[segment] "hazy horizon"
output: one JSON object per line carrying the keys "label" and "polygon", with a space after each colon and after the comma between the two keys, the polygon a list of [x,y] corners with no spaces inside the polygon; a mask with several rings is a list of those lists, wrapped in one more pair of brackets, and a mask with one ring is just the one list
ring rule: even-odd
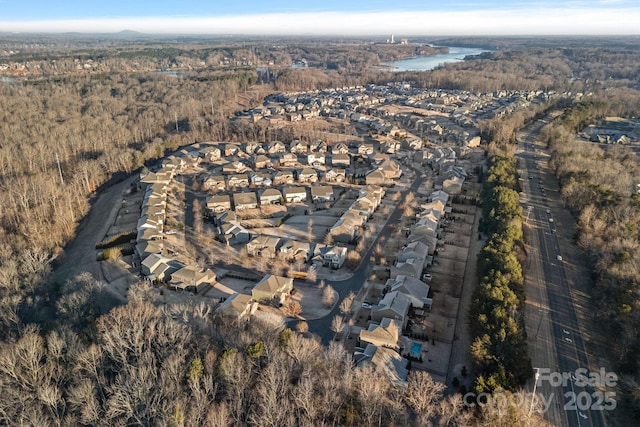
{"label": "hazy horizon", "polygon": [[405,36],[520,35],[640,35],[640,7],[637,2],[624,0],[535,2],[517,1],[505,5],[499,2],[469,0],[463,3],[450,5],[434,1],[408,1],[399,6],[387,1],[347,2],[328,0],[318,4],[303,7],[280,0],[269,2],[246,1],[239,4],[228,2],[221,4],[192,0],[176,3],[142,0],[134,3],[117,0],[96,3],[71,0],[62,5],[42,0],[23,2],[12,0],[1,0],[0,32],[20,33],[116,33],[127,30],[150,34],[248,35],[324,35],[367,36],[394,34]]}

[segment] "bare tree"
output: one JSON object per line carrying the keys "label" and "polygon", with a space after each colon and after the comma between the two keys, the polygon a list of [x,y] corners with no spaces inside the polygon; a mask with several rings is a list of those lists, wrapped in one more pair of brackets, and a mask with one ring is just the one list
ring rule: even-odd
{"label": "bare tree", "polygon": [[344,320],[343,316],[339,315],[335,315],[331,323],[331,330],[337,334],[341,333],[344,327]]}
{"label": "bare tree", "polygon": [[336,300],[338,295],[331,285],[327,285],[323,288],[322,293],[322,301],[324,305],[328,308],[332,307]]}
{"label": "bare tree", "polygon": [[348,295],[344,298],[340,304],[339,308],[341,313],[346,316],[350,315],[352,312],[352,306],[355,299],[355,294],[351,290]]}

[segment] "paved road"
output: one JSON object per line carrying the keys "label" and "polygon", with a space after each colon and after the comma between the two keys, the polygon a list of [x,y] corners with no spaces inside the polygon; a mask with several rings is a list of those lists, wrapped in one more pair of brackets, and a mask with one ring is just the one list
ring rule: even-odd
{"label": "paved road", "polygon": [[[526,130],[517,155],[521,160],[524,182],[525,218],[531,232],[529,236],[530,252],[526,271],[528,344],[531,350],[534,368],[547,368],[550,372],[571,373],[580,368],[590,369],[589,357],[574,304],[573,291],[570,287],[565,267],[566,259],[562,256],[556,233],[562,226],[553,215],[554,211],[561,209],[559,193],[545,189],[545,184],[552,183],[557,188],[557,183],[546,167],[547,158],[541,144],[534,144],[534,139],[543,124],[539,121]],[[547,381],[538,381],[538,392],[548,397],[554,392],[553,404],[546,416],[551,423],[568,427],[606,426],[602,410],[590,410],[596,401],[592,387],[579,387],[570,377],[561,384],[555,387]],[[577,402],[572,402],[571,395],[581,396]]]}
{"label": "paved road", "polygon": [[[381,239],[388,241],[394,227],[401,216],[403,211],[401,207],[402,201],[399,200],[394,210],[389,216],[385,224],[375,240],[363,256],[362,261],[352,277],[346,280],[339,281],[325,280],[325,283],[330,284],[338,293],[340,298],[344,298],[352,290],[356,295],[371,273],[373,268],[370,262],[370,258],[372,250]],[[330,329],[332,320],[335,315],[339,313],[339,304],[335,304],[330,313],[319,319],[308,321],[309,331],[319,336],[324,344],[328,344],[334,338],[334,332]],[[410,192],[416,192],[422,182],[421,172],[416,171],[416,177],[409,187],[404,191],[403,198]]]}

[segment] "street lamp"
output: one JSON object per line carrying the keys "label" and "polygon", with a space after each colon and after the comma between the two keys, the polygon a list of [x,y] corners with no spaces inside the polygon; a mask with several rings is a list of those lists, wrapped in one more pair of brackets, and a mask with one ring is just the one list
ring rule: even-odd
{"label": "street lamp", "polygon": [[537,382],[539,378],[539,368],[533,368],[536,370],[534,378],[534,386],[532,394],[531,402],[528,416],[530,419],[531,414],[533,410],[534,400],[535,402]]}

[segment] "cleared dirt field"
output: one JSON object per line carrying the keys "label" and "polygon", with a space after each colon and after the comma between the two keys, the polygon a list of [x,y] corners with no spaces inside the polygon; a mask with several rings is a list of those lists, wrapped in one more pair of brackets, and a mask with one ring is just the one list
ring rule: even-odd
{"label": "cleared dirt field", "polygon": [[458,313],[459,299],[443,293],[439,292],[434,294],[432,309],[432,313],[433,312],[448,318],[455,319]]}
{"label": "cleared dirt field", "polygon": [[464,273],[466,263],[464,262],[454,260],[440,257],[437,257],[436,261],[434,261],[434,264],[430,267],[430,271],[437,273],[439,273],[453,277],[462,277]]}
{"label": "cleared dirt field", "polygon": [[468,253],[468,247],[456,246],[448,244],[444,244],[444,249],[439,249],[438,254],[439,258],[445,258],[450,259],[456,261],[466,262],[467,257]]}
{"label": "cleared dirt field", "polygon": [[432,312],[426,313],[424,319],[416,319],[412,327],[412,333],[417,338],[425,340],[434,340],[449,343],[453,341],[454,333],[454,327],[455,323],[454,319],[446,317],[433,311]]}
{"label": "cleared dirt field", "polygon": [[430,282],[431,288],[439,294],[445,294],[450,295],[454,297],[459,297],[460,295],[462,284],[462,277],[455,277],[438,273],[432,273],[432,281]]}

